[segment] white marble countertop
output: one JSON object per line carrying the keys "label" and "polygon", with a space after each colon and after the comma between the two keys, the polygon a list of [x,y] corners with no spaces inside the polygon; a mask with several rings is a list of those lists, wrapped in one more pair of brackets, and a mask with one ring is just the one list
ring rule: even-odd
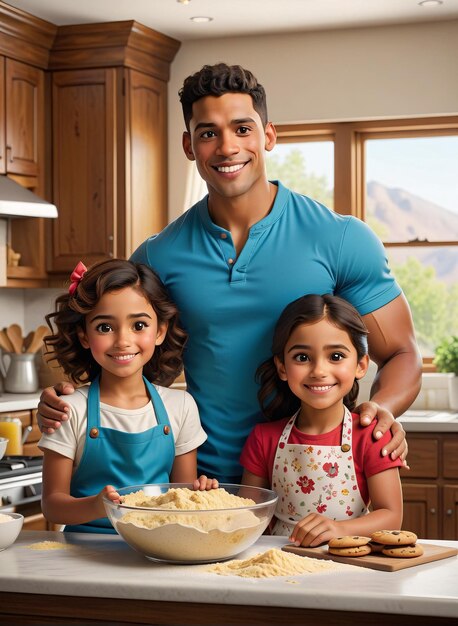
{"label": "white marble countertop", "polygon": [[[377,571],[349,565],[344,571],[321,574],[308,574],[276,578],[254,579],[231,576],[222,577],[207,571],[207,565],[184,566],[154,563],[135,552],[117,535],[80,534],[39,531],[23,531],[13,546],[0,553],[0,592],[143,600],[279,607],[417,615],[454,618],[458,615],[458,556],[394,572]],[[280,547],[285,544],[284,538],[263,536],[252,548],[238,556],[245,558],[273,547]],[[29,549],[30,544],[46,540],[71,543],[73,548],[47,551]],[[433,541],[428,543],[458,547],[458,542]]]}
{"label": "white marble countertop", "polygon": [[407,433],[412,432],[454,432],[458,433],[458,412],[450,410],[428,409],[422,410],[409,410],[401,416],[397,418]]}
{"label": "white marble countertop", "polygon": [[2,392],[0,395],[0,413],[3,413],[13,411],[36,409],[40,398],[41,390],[36,391],[38,392],[24,394]]}

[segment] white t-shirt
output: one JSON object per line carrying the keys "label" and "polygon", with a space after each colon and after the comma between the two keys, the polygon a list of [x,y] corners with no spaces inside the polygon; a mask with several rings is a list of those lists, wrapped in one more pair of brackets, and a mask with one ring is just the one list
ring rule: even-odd
{"label": "white t-shirt", "polygon": [[[206,440],[207,436],[201,425],[197,406],[191,395],[184,390],[167,388],[155,385],[167,412],[174,437],[175,447],[175,455],[179,456],[197,448]],[[38,444],[40,449],[48,449],[74,460],[74,470],[78,466],[84,449],[87,426],[87,400],[89,384],[78,389],[71,395],[65,396],[65,401],[70,407],[69,419],[52,435],[43,434]],[[100,403],[100,426],[131,433],[143,432],[155,426],[157,421],[152,402],[139,409],[123,409]]]}

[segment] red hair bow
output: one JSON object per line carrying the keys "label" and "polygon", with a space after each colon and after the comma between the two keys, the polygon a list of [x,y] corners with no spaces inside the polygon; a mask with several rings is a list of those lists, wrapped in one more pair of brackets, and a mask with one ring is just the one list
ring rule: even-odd
{"label": "red hair bow", "polygon": [[68,291],[72,296],[75,292],[79,283],[83,277],[87,270],[86,266],[80,261],[75,268],[72,273],[70,277],[70,285]]}

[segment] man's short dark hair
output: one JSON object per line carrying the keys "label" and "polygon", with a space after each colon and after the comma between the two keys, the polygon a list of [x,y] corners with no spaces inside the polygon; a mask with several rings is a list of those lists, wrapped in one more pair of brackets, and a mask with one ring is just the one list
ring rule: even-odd
{"label": "man's short dark hair", "polygon": [[224,63],[212,65],[204,65],[201,70],[186,78],[179,93],[180,100],[182,105],[184,119],[188,132],[190,121],[192,117],[192,107],[195,102],[206,96],[214,96],[218,97],[227,93],[245,93],[251,96],[254,108],[260,116],[264,128],[268,121],[266,98],[265,90],[252,73],[239,65],[230,66]]}

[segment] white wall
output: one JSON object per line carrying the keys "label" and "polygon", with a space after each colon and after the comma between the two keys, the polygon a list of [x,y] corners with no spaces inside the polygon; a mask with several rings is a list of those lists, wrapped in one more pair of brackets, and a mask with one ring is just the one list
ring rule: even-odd
{"label": "white wall", "polygon": [[37,326],[45,324],[44,315],[51,312],[54,308],[54,303],[55,299],[62,291],[62,289],[12,289],[2,288],[0,291],[0,329],[15,323],[19,324],[23,330],[24,337],[30,331],[35,329]]}
{"label": "white wall", "polygon": [[185,77],[200,69],[204,65],[223,61],[232,64],[240,64],[251,70],[265,87],[268,97],[269,118],[275,123],[310,122],[454,114],[458,113],[458,73],[455,68],[458,55],[458,20],[448,22],[303,33],[270,36],[238,37],[215,40],[194,40],[183,43],[172,65],[169,89],[169,217],[174,220],[183,210],[187,172],[192,165],[187,162],[181,148],[181,138],[184,127],[178,93]]}

